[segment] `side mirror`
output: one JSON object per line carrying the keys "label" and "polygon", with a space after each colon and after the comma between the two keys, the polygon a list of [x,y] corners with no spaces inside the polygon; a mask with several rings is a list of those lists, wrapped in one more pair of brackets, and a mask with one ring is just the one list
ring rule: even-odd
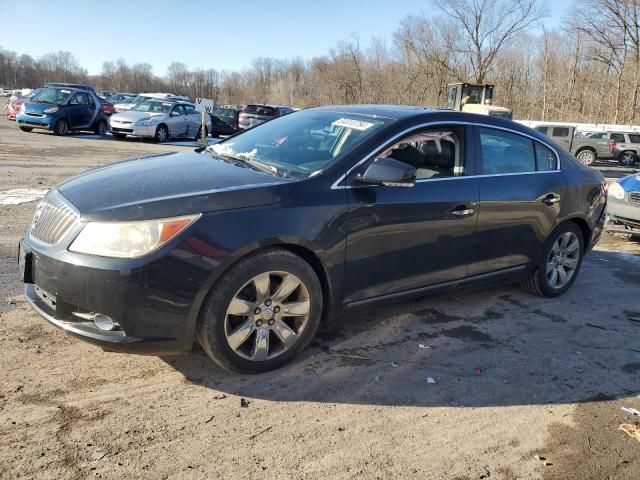
{"label": "side mirror", "polygon": [[357,176],[356,181],[361,184],[376,185],[381,185],[393,187],[410,187],[414,186],[416,178],[416,169],[412,166],[404,162],[388,157],[377,157],[364,173]]}

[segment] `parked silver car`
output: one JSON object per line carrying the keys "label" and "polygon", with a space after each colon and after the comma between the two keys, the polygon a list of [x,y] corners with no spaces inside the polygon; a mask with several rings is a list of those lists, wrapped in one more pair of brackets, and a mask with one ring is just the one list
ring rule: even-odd
{"label": "parked silver car", "polygon": [[248,104],[239,116],[239,129],[247,129],[273,119],[294,112],[293,108],[274,105],[252,104]]}
{"label": "parked silver car", "polygon": [[[194,105],[188,102],[174,102],[162,100],[150,99],[139,104],[129,111],[113,114],[109,121],[112,134],[117,138],[123,139],[128,135],[146,138],[153,138],[159,142],[167,141],[171,138],[199,138],[201,130],[201,113],[197,112]],[[206,135],[211,131],[211,118],[206,115]]]}

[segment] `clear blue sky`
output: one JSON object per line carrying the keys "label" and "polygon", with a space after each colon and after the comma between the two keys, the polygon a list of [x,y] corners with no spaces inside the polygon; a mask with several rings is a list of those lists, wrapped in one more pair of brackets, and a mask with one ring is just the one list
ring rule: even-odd
{"label": "clear blue sky", "polygon": [[[3,23],[0,29],[0,47],[36,57],[53,51],[66,50],[74,54],[91,74],[100,73],[102,61],[123,58],[129,63],[146,62],[153,66],[155,75],[164,75],[171,61],[180,61],[192,68],[200,67],[221,70],[239,70],[248,66],[253,58],[260,56],[288,58],[298,55],[306,59],[324,54],[339,41],[357,34],[364,46],[372,36],[388,39],[406,14],[423,12],[428,15],[433,9],[430,0],[281,0],[171,1],[165,0],[53,1],[33,0],[26,2],[0,0]],[[550,28],[555,28],[574,0],[548,0],[549,17],[544,22]]]}

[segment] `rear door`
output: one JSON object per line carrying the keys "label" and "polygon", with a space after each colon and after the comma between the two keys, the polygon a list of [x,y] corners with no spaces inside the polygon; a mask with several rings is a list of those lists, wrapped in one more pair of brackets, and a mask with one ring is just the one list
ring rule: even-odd
{"label": "rear door", "polygon": [[[409,188],[386,186],[367,186],[352,184],[348,189],[349,211],[344,290],[344,303],[357,304],[390,295],[399,295],[433,285],[464,279],[467,274],[467,266],[477,220],[478,204],[477,179],[472,175],[473,149],[469,148],[470,130],[465,127],[444,125],[432,128],[415,130],[392,146],[386,147],[371,158],[387,156],[414,166],[417,170],[416,184]],[[350,178],[365,171],[371,160],[350,174]]]}
{"label": "rear door", "polygon": [[474,127],[478,166],[478,181],[480,205],[475,243],[469,267],[469,276],[486,274],[508,269],[518,269],[537,260],[547,237],[554,227],[563,201],[567,193],[565,180],[559,168],[559,160],[556,152],[546,145],[532,137],[511,130],[485,127]]}
{"label": "rear door", "polygon": [[192,105],[184,105],[185,112],[187,121],[187,131],[186,136],[190,138],[195,136],[199,129],[201,125],[201,113],[196,111],[195,107]]}

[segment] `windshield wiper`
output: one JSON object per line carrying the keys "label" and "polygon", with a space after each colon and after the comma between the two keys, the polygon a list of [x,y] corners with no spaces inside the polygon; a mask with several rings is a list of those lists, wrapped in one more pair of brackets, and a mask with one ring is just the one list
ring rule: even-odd
{"label": "windshield wiper", "polygon": [[224,160],[227,159],[236,162],[240,162],[246,165],[255,170],[260,172],[279,176],[286,177],[286,174],[273,165],[269,165],[246,157],[241,155],[236,155],[228,153],[221,153],[213,151],[213,149],[207,148],[207,150],[215,156],[220,158]]}

